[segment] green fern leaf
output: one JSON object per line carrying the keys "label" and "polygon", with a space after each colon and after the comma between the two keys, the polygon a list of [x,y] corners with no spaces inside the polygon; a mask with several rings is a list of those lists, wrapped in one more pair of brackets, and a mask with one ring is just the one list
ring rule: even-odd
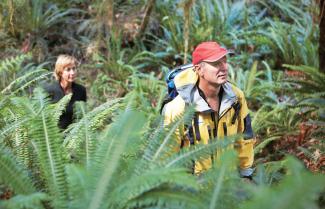
{"label": "green fern leaf", "polygon": [[32,193],[34,194],[26,195],[17,195],[8,200],[4,201],[0,201],[0,208],[11,209],[44,209],[43,201],[45,201],[49,200],[49,197],[44,193]]}
{"label": "green fern leaf", "polygon": [[8,149],[3,146],[0,146],[0,166],[1,170],[0,175],[0,182],[1,182],[6,185],[13,189],[14,192],[18,194],[31,194],[36,191],[35,187],[27,172],[27,168],[23,165],[17,162],[16,158],[12,152]]}

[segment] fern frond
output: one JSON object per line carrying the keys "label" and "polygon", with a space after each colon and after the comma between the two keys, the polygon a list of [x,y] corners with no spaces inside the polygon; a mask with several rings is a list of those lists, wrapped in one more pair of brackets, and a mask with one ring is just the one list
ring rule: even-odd
{"label": "fern frond", "polygon": [[72,96],[72,94],[67,94],[69,95],[66,95],[55,104],[53,105],[55,106],[54,110],[54,114],[53,116],[56,122],[58,122],[62,113],[66,108],[66,107],[70,101]]}
{"label": "fern frond", "polygon": [[[76,113],[75,115],[79,115],[81,117],[79,118],[84,118],[83,120],[84,124],[82,128],[83,131],[81,136],[79,137],[82,139],[82,143],[79,144],[79,146],[74,152],[76,156],[80,156],[78,158],[82,161],[84,161],[84,165],[86,165],[86,168],[89,168],[91,159],[96,147],[96,141],[94,136],[94,132],[89,125],[90,120],[86,120],[87,115],[86,104],[83,102],[77,102],[75,105],[76,108]],[[77,113],[77,112],[81,112],[79,113]]]}
{"label": "fern frond", "polygon": [[[228,193],[224,191],[234,191],[239,188],[232,188],[231,184],[237,184],[240,179],[237,168],[238,162],[238,156],[235,150],[226,150],[220,154],[220,163],[215,163],[211,168],[201,175],[201,179],[200,184],[203,194],[209,203],[209,205],[219,202],[218,206],[223,204],[221,202],[224,197],[220,198],[220,196],[226,196]],[[235,197],[231,197],[232,198],[236,199]],[[233,194],[232,196],[237,196]]]}
{"label": "fern frond", "polygon": [[0,74],[1,78],[0,83],[0,90],[4,89],[9,83],[12,79],[15,79],[16,75],[17,74],[18,74],[22,67],[21,66],[23,61],[26,59],[31,57],[31,54],[27,54],[29,55],[21,55],[6,59],[0,62]]}
{"label": "fern frond", "polygon": [[325,98],[306,98],[308,99],[303,99],[303,100],[298,102],[297,106],[303,107],[301,106],[307,107],[311,107],[323,109],[322,108],[324,109],[325,105]]}
{"label": "fern frond", "polygon": [[246,86],[245,90],[246,89],[249,93],[250,92],[252,87],[253,87],[254,82],[256,78],[257,68],[257,64],[258,64],[256,60],[253,64],[253,66],[252,66],[250,71],[249,72],[248,80]]}
{"label": "fern frond", "polygon": [[0,62],[0,73],[9,72],[17,72],[19,70],[22,63],[25,59],[31,58],[31,54],[21,54],[23,55],[18,55],[18,56],[6,59]]}
{"label": "fern frond", "polygon": [[66,168],[68,179],[67,179],[68,184],[69,198],[70,198],[69,203],[69,208],[74,209],[78,209],[83,208],[85,207],[84,202],[79,200],[84,200],[88,198],[90,196],[91,190],[89,190],[90,185],[89,187],[88,183],[90,182],[89,177],[84,166],[79,166],[75,164],[68,164]]}
{"label": "fern frond", "polygon": [[36,148],[37,158],[42,176],[40,176],[44,179],[47,190],[50,194],[53,199],[51,203],[54,207],[61,208],[66,208],[67,194],[66,174],[64,168],[64,163],[65,165],[61,148],[62,140],[63,136],[60,132],[56,122],[52,116],[52,110],[49,106],[48,102],[46,99],[46,95],[42,89],[38,88],[34,92],[35,98],[34,96],[35,103],[39,105],[40,113],[32,119],[30,126],[30,135],[33,139]]}
{"label": "fern frond", "polygon": [[263,138],[263,141],[257,145],[254,149],[254,153],[256,154],[258,153],[266,146],[271,142],[279,139],[282,137],[282,134],[278,134],[280,135],[270,136],[266,137],[268,138]]}
{"label": "fern frond", "polygon": [[169,153],[174,153],[176,147],[180,145],[176,143],[176,140],[173,140],[176,132],[181,132],[185,124],[189,124],[191,122],[194,112],[194,107],[189,107],[187,111],[182,115],[178,117],[170,124],[166,127],[167,132],[162,128],[164,128],[162,123],[161,121],[161,126],[150,141],[150,143],[146,152],[145,156],[149,161],[154,162],[159,162],[159,160],[165,158],[171,154]]}
{"label": "fern frond", "polygon": [[45,201],[49,200],[49,198],[47,194],[38,192],[28,195],[17,195],[8,200],[2,201],[0,201],[0,208],[13,209],[43,209],[45,208],[42,202]]}
{"label": "fern frond", "polygon": [[[191,174],[187,173],[185,169],[179,168],[168,168],[170,169],[162,168],[155,169],[149,170],[144,170],[141,175],[133,175],[125,182],[120,182],[120,185],[117,185],[117,188],[108,196],[110,197],[108,202],[110,207],[115,208],[124,208],[129,202],[140,198],[143,196],[147,196],[146,193],[151,193],[151,191],[168,189],[169,187],[171,193],[175,188],[178,188],[179,192],[184,191],[197,191],[199,187],[195,179]],[[151,197],[148,195],[148,199]]]}
{"label": "fern frond", "polygon": [[95,108],[84,116],[79,122],[71,125],[69,129],[66,130],[67,135],[64,141],[64,146],[71,150],[78,148],[80,144],[83,140],[82,136],[84,132],[83,126],[87,123],[88,125],[88,129],[91,130],[95,130],[103,126],[109,115],[112,114],[116,113],[116,111],[124,105],[120,103],[124,100],[122,99],[117,99],[110,101],[103,104]]}
{"label": "fern frond", "polygon": [[[27,167],[30,163],[31,159],[31,153],[30,153],[27,133],[27,129],[23,126],[20,126],[24,123],[21,124],[17,122],[22,120],[22,117],[18,114],[16,114],[16,115],[9,110],[11,112],[14,123],[16,125],[13,133],[14,137],[12,137],[13,141],[13,145],[14,145],[12,149],[13,149],[16,156],[20,163],[25,164]],[[12,124],[13,123],[9,124],[12,125]]]}
{"label": "fern frond", "polygon": [[167,168],[172,167],[192,164],[193,160],[196,161],[201,161],[199,160],[210,158],[211,154],[216,153],[217,149],[224,149],[229,146],[235,142],[235,139],[239,138],[239,136],[233,136],[229,137],[225,137],[224,139],[220,140],[213,140],[213,142],[209,144],[198,144],[194,146],[186,148],[181,149],[179,153],[177,153],[169,158],[165,160],[162,160],[162,165]]}
{"label": "fern frond", "polygon": [[97,209],[102,207],[106,198],[107,193],[109,188],[112,183],[112,179],[113,175],[117,170],[121,156],[128,140],[137,140],[139,137],[140,131],[145,121],[144,117],[142,114],[127,110],[112,124],[110,128],[103,137],[105,140],[100,141],[98,148],[95,153],[89,172],[91,172],[92,176],[91,180],[93,181],[91,190],[91,195],[89,196],[84,204],[91,209]]}
{"label": "fern frond", "polygon": [[[289,175],[285,176],[281,183],[274,186],[273,188],[268,186],[262,187],[254,192],[255,194],[251,201],[244,202],[242,205],[242,209],[247,209],[269,207],[272,205],[272,208],[282,209],[291,208],[301,209],[313,207],[317,208],[316,201],[317,203],[317,198],[321,193],[324,188],[325,181],[325,177],[319,174],[315,174],[307,172],[301,164],[293,163],[293,158],[285,161],[285,167],[287,168]],[[289,191],[288,188],[292,188]]]}
{"label": "fern frond", "polygon": [[0,175],[0,182],[6,185],[11,187],[15,193],[20,194],[31,194],[36,191],[33,182],[30,178],[27,172],[27,168],[23,165],[19,163],[14,155],[11,151],[3,146],[0,146],[0,166],[1,170]]}
{"label": "fern frond", "polygon": [[162,189],[158,188],[160,189],[150,191],[133,200],[128,203],[126,207],[132,209],[138,208],[142,208],[171,209],[204,209],[206,205],[202,203],[200,197],[197,193],[188,191],[178,191],[176,187],[173,192],[168,189]]}
{"label": "fern frond", "polygon": [[45,78],[49,75],[53,73],[51,72],[50,74],[47,70],[43,69],[37,69],[20,76],[22,77],[17,78],[13,81],[5,88],[3,89],[1,93],[5,94],[11,92],[9,93],[14,94],[25,89],[26,88],[37,81]]}

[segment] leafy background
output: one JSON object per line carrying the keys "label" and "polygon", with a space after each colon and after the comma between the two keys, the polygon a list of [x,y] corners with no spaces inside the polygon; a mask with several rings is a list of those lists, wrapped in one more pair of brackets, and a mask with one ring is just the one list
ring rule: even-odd
{"label": "leafy background", "polygon": [[[321,43],[320,30],[322,1],[302,0],[287,1],[283,0],[262,1],[256,0],[172,0],[105,0],[101,1],[75,0],[70,1],[54,0],[5,0],[0,2],[0,75],[0,208],[192,208],[325,208],[324,149],[324,130],[325,78],[318,52]],[[202,176],[197,177],[190,174],[191,162],[233,142],[236,137],[218,141],[209,145],[192,147],[175,154],[173,147],[173,132],[179,124],[191,117],[191,110],[167,128],[161,127],[160,105],[166,93],[164,78],[169,69],[191,61],[191,52],[198,43],[207,40],[214,40],[235,51],[235,56],[229,57],[229,79],[245,92],[253,118],[253,127],[257,137],[254,181],[249,183],[239,178],[236,169],[236,153],[226,152],[221,156],[222,164],[218,164]],[[88,104],[76,103],[75,122],[61,133],[56,124],[70,97],[66,95],[58,104],[50,104],[40,85],[51,80],[54,62],[60,53],[73,54],[81,62],[78,79],[88,89]]]}

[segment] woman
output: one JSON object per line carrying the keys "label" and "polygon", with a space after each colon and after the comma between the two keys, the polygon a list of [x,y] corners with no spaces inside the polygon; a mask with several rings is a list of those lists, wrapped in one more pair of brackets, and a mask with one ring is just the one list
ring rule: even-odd
{"label": "woman", "polygon": [[86,91],[85,87],[81,85],[74,82],[77,75],[77,61],[75,57],[67,55],[59,55],[56,62],[55,66],[54,75],[57,81],[49,85],[45,88],[49,95],[52,101],[55,103],[57,102],[66,95],[72,93],[71,99],[66,108],[66,109],[60,117],[59,123],[59,127],[63,129],[67,128],[71,124],[73,120],[73,104],[77,101],[86,101],[87,97],[86,95]]}

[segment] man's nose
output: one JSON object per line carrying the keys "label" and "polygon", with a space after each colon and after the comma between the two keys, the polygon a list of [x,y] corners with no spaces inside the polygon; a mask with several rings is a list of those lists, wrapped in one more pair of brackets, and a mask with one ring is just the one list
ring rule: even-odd
{"label": "man's nose", "polygon": [[221,70],[227,70],[228,67],[227,62],[223,62],[221,66]]}

